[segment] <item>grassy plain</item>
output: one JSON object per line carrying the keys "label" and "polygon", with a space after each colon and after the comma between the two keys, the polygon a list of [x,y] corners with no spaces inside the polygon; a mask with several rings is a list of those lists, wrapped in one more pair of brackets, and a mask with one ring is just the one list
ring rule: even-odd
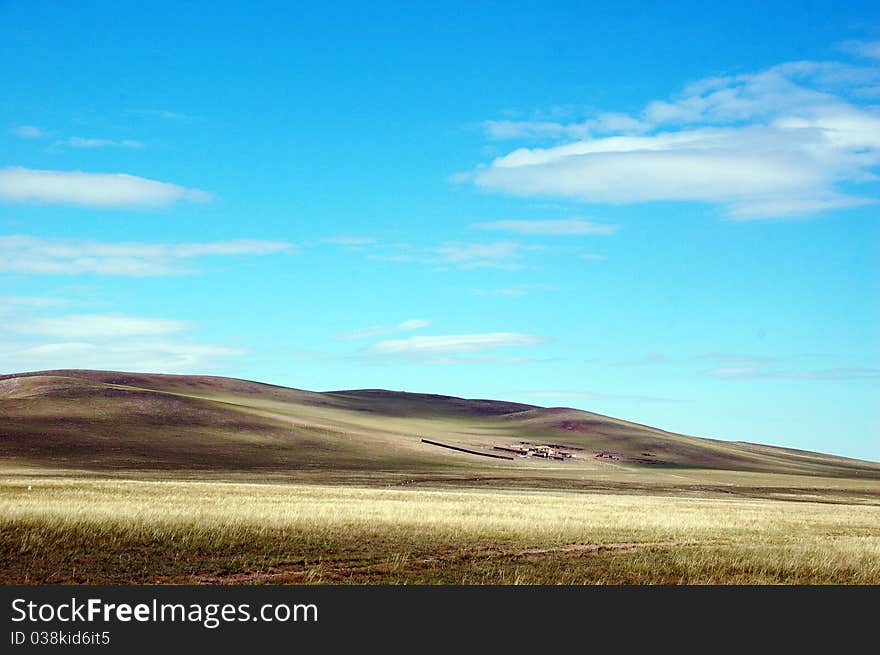
{"label": "grassy plain", "polygon": [[703,498],[607,493],[397,489],[285,484],[251,484],[212,482],[150,482],[14,477],[0,481],[0,565],[5,583],[201,583],[584,584],[775,583],[880,584],[880,505],[744,498]]}
{"label": "grassy plain", "polygon": [[[880,584],[880,464],[809,452],[686,436],[579,410],[374,390],[315,393],[231,379],[84,371],[57,371],[0,378],[0,583],[323,583],[556,584],[801,583]],[[422,437],[486,452],[525,441],[569,445],[578,456],[563,462],[525,458],[497,460],[426,445]]]}

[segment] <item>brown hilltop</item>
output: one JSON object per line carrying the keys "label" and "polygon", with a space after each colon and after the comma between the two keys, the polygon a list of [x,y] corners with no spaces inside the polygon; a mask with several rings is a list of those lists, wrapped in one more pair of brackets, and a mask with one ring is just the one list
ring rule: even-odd
{"label": "brown hilltop", "polygon": [[[632,480],[644,483],[687,471],[737,472],[880,480],[880,464],[790,449],[688,436],[572,408],[546,408],[510,402],[374,389],[314,392],[231,378],[80,370],[55,370],[0,376],[0,460],[7,465],[62,470],[74,469],[101,472],[173,471],[240,475],[259,472],[275,475],[325,474],[333,481],[354,475],[464,476],[484,480],[543,479],[552,482],[599,479]],[[522,443],[568,445],[576,456],[558,464],[517,458],[512,461],[496,461],[422,443],[422,437],[479,452]]]}

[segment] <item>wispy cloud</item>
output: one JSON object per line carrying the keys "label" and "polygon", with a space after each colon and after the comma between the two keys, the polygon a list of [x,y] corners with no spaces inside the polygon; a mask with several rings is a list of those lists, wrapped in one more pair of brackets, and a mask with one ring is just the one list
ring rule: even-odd
{"label": "wispy cloud", "polygon": [[529,294],[529,289],[519,285],[496,289],[476,289],[471,292],[475,295],[490,296],[523,296]]}
{"label": "wispy cloud", "polygon": [[697,359],[710,360],[740,365],[745,364],[759,364],[768,362],[776,359],[775,357],[719,352],[709,352],[697,356]]}
{"label": "wispy cloud", "polygon": [[202,190],[125,174],[113,173],[91,173],[76,171],[35,170],[19,167],[8,167],[0,170],[0,201],[11,202],[27,202],[39,204],[65,204],[104,208],[135,207],[156,207],[168,205],[180,200],[203,202],[212,199],[211,194]]}
{"label": "wispy cloud", "polygon": [[151,339],[145,340],[134,340],[130,339],[108,342],[70,341],[35,344],[4,341],[0,346],[0,372],[6,373],[63,368],[102,369],[164,373],[174,372],[197,373],[206,371],[217,362],[232,357],[247,354],[245,349],[200,343],[185,339],[177,341]]}
{"label": "wispy cloud", "polygon": [[744,365],[742,366],[733,366],[721,367],[705,371],[705,374],[714,377],[728,379],[778,379],[801,380],[845,380],[880,379],[880,368],[853,367],[831,368],[815,370],[776,370],[754,365]]}
{"label": "wispy cloud", "polygon": [[496,289],[475,289],[471,291],[474,295],[489,296],[521,296],[526,295],[536,290],[548,290],[557,289],[558,287],[554,285],[540,284],[519,284]]}
{"label": "wispy cloud", "polygon": [[607,401],[627,401],[651,403],[656,403],[679,402],[678,400],[666,397],[649,395],[629,394],[613,394],[600,392],[586,391],[578,391],[564,390],[560,391],[548,390],[540,390],[538,391],[526,391],[518,392],[517,395],[522,397],[537,398],[546,398],[562,400],[584,400]]}
{"label": "wispy cloud", "polygon": [[31,312],[60,307],[70,304],[68,300],[57,298],[34,296],[8,295],[0,295],[0,326],[16,326],[24,320],[24,316]]}
{"label": "wispy cloud", "polygon": [[194,325],[186,321],[118,314],[31,316],[31,312],[41,309],[38,305],[26,304],[20,308],[23,312],[0,324],[0,373],[63,368],[112,369],[157,372],[202,372],[225,358],[244,355],[247,351],[241,348],[198,342],[186,334]]}
{"label": "wispy cloud", "polygon": [[11,128],[10,132],[17,137],[25,139],[35,139],[47,136],[47,133],[41,128],[30,125],[22,125]]}
{"label": "wispy cloud", "polygon": [[18,296],[0,295],[0,312],[14,308],[41,308],[57,306],[67,304],[67,300],[56,298],[52,298],[33,296]]}
{"label": "wispy cloud", "polygon": [[514,242],[504,241],[505,242],[477,243],[448,242],[431,250],[434,256],[428,261],[451,264],[462,269],[489,268],[498,268],[517,269],[523,266],[521,259],[524,254],[531,251],[543,250],[543,246],[522,244]]}
{"label": "wispy cloud", "polygon": [[647,354],[642,357],[635,359],[617,362],[615,365],[620,366],[650,366],[661,365],[669,363],[669,359],[665,354],[658,352],[653,352]]}
{"label": "wispy cloud", "polygon": [[607,260],[607,256],[605,255],[594,253],[584,253],[580,255],[581,259],[592,261],[602,261]]}
{"label": "wispy cloud", "polygon": [[609,235],[615,233],[618,229],[616,225],[596,223],[579,219],[567,219],[563,220],[538,220],[534,221],[520,220],[505,220],[476,223],[474,227],[486,230],[506,231],[534,235],[564,236],[583,235]]}
{"label": "wispy cloud", "polygon": [[573,123],[565,123],[557,121],[539,120],[516,121],[510,120],[484,121],[483,126],[487,136],[493,140],[534,140],[557,139],[585,139],[596,133],[614,132],[629,133],[640,133],[648,129],[649,125],[639,119],[620,113],[603,113],[595,118]]}
{"label": "wispy cloud", "polygon": [[171,121],[178,121],[188,119],[187,114],[165,110],[151,109],[135,109],[130,111],[127,113],[156,118]]}
{"label": "wispy cloud", "polygon": [[171,243],[105,242],[69,239],[46,239],[30,236],[0,236],[0,272],[35,274],[70,275],[87,273],[135,277],[182,274],[190,272],[184,265],[186,261],[208,256],[261,255],[291,252],[294,245],[285,242],[250,240],[245,239],[199,243]]}
{"label": "wispy cloud", "polygon": [[376,240],[370,237],[350,235],[339,235],[325,239],[326,242],[338,245],[349,246],[363,246],[373,244]]}
{"label": "wispy cloud", "polygon": [[[431,355],[433,356],[415,357],[411,357],[410,361],[416,361],[421,364],[429,366],[472,365],[478,364],[501,365],[519,365],[536,363],[548,361],[547,359],[528,357],[477,356],[439,355]],[[374,358],[367,362],[374,364],[382,362]]]}
{"label": "wispy cloud", "polygon": [[874,59],[880,59],[880,41],[870,41],[852,40],[840,43],[840,48],[845,51],[856,55],[862,57]]}
{"label": "wispy cloud", "polygon": [[366,328],[333,337],[334,340],[343,340],[343,341],[360,339],[401,332],[418,329],[430,326],[430,322],[418,319],[410,319],[393,326],[379,326]]}
{"label": "wispy cloud", "polygon": [[[790,62],[755,73],[708,78],[686,87],[678,98],[649,102],[628,128],[600,122],[589,125],[590,135],[559,132],[554,146],[518,148],[473,171],[472,179],[477,186],[514,195],[567,197],[597,203],[633,203],[655,201],[694,201],[720,204],[732,219],[743,220],[805,214],[875,202],[875,198],[841,190],[842,185],[875,180],[875,168],[880,162],[880,109],[857,100],[864,89],[880,86],[880,70],[874,67],[818,62]],[[864,53],[874,52],[872,43],[861,48]],[[516,133],[512,125],[504,125],[508,135]]]}
{"label": "wispy cloud", "polygon": [[547,341],[543,337],[520,333],[498,332],[489,333],[428,336],[420,336],[403,339],[381,341],[369,347],[367,352],[380,355],[447,355],[491,351],[500,348],[532,346]]}
{"label": "wispy cloud", "polygon": [[192,327],[192,323],[167,319],[143,317],[120,314],[79,314],[40,318],[18,321],[8,327],[13,331],[27,334],[47,336],[66,339],[112,338],[138,336],[153,336],[166,335],[186,331]]}
{"label": "wispy cloud", "polygon": [[325,242],[345,247],[350,250],[366,251],[367,258],[378,261],[422,264],[435,267],[440,270],[453,268],[463,270],[488,268],[516,270],[526,267],[526,256],[530,253],[546,249],[541,245],[520,243],[513,241],[468,242],[460,241],[448,241],[438,245],[418,246],[407,243],[381,243],[371,238],[355,236],[340,236],[324,239]]}
{"label": "wispy cloud", "polygon": [[520,120],[489,120],[482,123],[484,129],[488,138],[495,140],[527,140],[551,138],[586,138],[593,132],[593,126],[589,122],[572,124],[566,124],[556,121]]}
{"label": "wispy cloud", "polygon": [[56,145],[77,148],[89,148],[118,147],[136,149],[143,148],[143,143],[139,141],[126,139],[124,140],[115,140],[100,138],[86,138],[73,136],[63,140],[55,141]]}

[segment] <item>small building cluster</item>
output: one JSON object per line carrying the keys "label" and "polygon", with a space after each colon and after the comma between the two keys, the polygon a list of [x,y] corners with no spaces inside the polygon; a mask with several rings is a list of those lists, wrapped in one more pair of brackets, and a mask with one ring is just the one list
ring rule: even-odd
{"label": "small building cluster", "polygon": [[513,453],[519,457],[534,457],[564,461],[575,456],[572,450],[580,450],[579,448],[562,446],[557,444],[550,444],[544,445],[522,442],[518,445],[504,446],[495,446],[494,449]]}

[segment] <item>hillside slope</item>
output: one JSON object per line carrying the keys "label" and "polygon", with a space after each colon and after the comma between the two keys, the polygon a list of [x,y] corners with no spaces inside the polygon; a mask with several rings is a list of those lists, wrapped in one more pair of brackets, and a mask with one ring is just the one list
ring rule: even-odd
{"label": "hillside slope", "polygon": [[[0,462],[5,466],[102,472],[169,471],[250,474],[327,474],[331,480],[353,474],[452,475],[491,479],[668,479],[690,471],[742,472],[845,478],[880,482],[880,464],[795,450],[690,437],[576,409],[539,407],[508,402],[374,390],[312,392],[241,380],[204,376],[182,376],[72,370],[60,370],[0,376]],[[423,438],[479,452],[507,455],[495,447],[516,448],[523,442],[561,446],[574,456],[564,462],[528,458],[494,459],[425,444]]]}

